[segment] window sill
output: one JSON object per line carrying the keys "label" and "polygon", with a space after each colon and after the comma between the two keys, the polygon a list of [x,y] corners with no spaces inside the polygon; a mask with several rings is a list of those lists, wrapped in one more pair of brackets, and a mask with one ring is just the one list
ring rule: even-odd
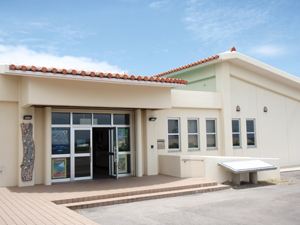
{"label": "window sill", "polygon": [[168,152],[180,152],[180,149],[168,149]]}
{"label": "window sill", "polygon": [[207,150],[218,150],[218,148],[216,147],[210,147],[212,148],[207,148]]}
{"label": "window sill", "polygon": [[257,146],[247,146],[247,148],[257,148]]}
{"label": "window sill", "polygon": [[198,149],[188,149],[188,151],[200,151],[199,147]]}

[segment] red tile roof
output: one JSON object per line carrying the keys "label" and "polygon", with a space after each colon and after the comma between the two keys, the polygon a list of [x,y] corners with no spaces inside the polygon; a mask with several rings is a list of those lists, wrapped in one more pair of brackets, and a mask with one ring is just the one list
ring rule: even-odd
{"label": "red tile roof", "polygon": [[214,55],[216,56],[209,57],[205,59],[197,61],[198,62],[191,63],[184,66],[173,69],[156,75],[154,75],[154,77],[158,77],[162,76],[175,72],[188,68],[204,63],[212,60],[220,58],[219,57],[219,55]]}
{"label": "red tile roof", "polygon": [[34,66],[18,65],[10,64],[9,66],[10,70],[20,70],[24,71],[41,72],[45,73],[62,74],[66,74],[84,76],[88,76],[97,78],[110,79],[119,79],[130,80],[143,81],[150,82],[171,83],[185,84],[189,83],[187,81],[182,79],[164,78],[160,78],[156,76],[149,77],[145,76],[137,76],[125,74],[113,73],[99,72],[91,71],[87,71],[71,69],[63,69],[48,67],[38,67]]}

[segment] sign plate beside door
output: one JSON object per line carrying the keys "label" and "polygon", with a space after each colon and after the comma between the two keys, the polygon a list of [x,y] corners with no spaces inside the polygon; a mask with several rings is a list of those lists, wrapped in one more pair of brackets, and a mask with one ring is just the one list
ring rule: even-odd
{"label": "sign plate beside door", "polygon": [[165,139],[157,139],[157,149],[165,149]]}

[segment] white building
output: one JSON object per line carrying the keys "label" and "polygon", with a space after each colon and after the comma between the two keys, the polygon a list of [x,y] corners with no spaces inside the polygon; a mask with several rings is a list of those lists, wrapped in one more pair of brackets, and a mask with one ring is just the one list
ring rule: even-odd
{"label": "white building", "polygon": [[[289,166],[300,165],[300,146],[298,142],[300,135],[300,79],[237,52],[233,47],[230,51],[151,77],[84,71],[6,64],[0,65],[0,144],[0,186],[25,186],[37,184],[49,185],[54,182],[66,182],[78,180],[100,178],[104,176],[132,176],[155,175],[159,173],[181,177],[202,176],[206,179],[216,179],[220,182],[231,178],[216,165],[218,161],[240,160],[244,157],[261,158],[278,166]],[[25,156],[20,124],[30,122],[33,126],[33,139],[35,144],[34,161],[28,163],[34,165],[32,178],[28,181],[23,177],[28,176],[28,168],[19,168],[24,159],[33,159],[32,148]],[[222,179],[217,175],[211,174],[222,174]],[[24,143],[31,144],[26,139]]]}

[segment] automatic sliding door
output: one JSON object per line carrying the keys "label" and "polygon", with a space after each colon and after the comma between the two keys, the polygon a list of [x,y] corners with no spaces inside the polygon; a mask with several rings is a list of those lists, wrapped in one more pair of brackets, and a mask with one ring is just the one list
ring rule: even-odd
{"label": "automatic sliding door", "polygon": [[73,148],[74,153],[73,156],[73,166],[74,164],[73,171],[73,179],[76,180],[87,179],[91,179],[92,177],[92,170],[91,149],[91,136],[92,130],[88,128],[86,129],[83,128],[81,129],[78,128],[74,129]]}

